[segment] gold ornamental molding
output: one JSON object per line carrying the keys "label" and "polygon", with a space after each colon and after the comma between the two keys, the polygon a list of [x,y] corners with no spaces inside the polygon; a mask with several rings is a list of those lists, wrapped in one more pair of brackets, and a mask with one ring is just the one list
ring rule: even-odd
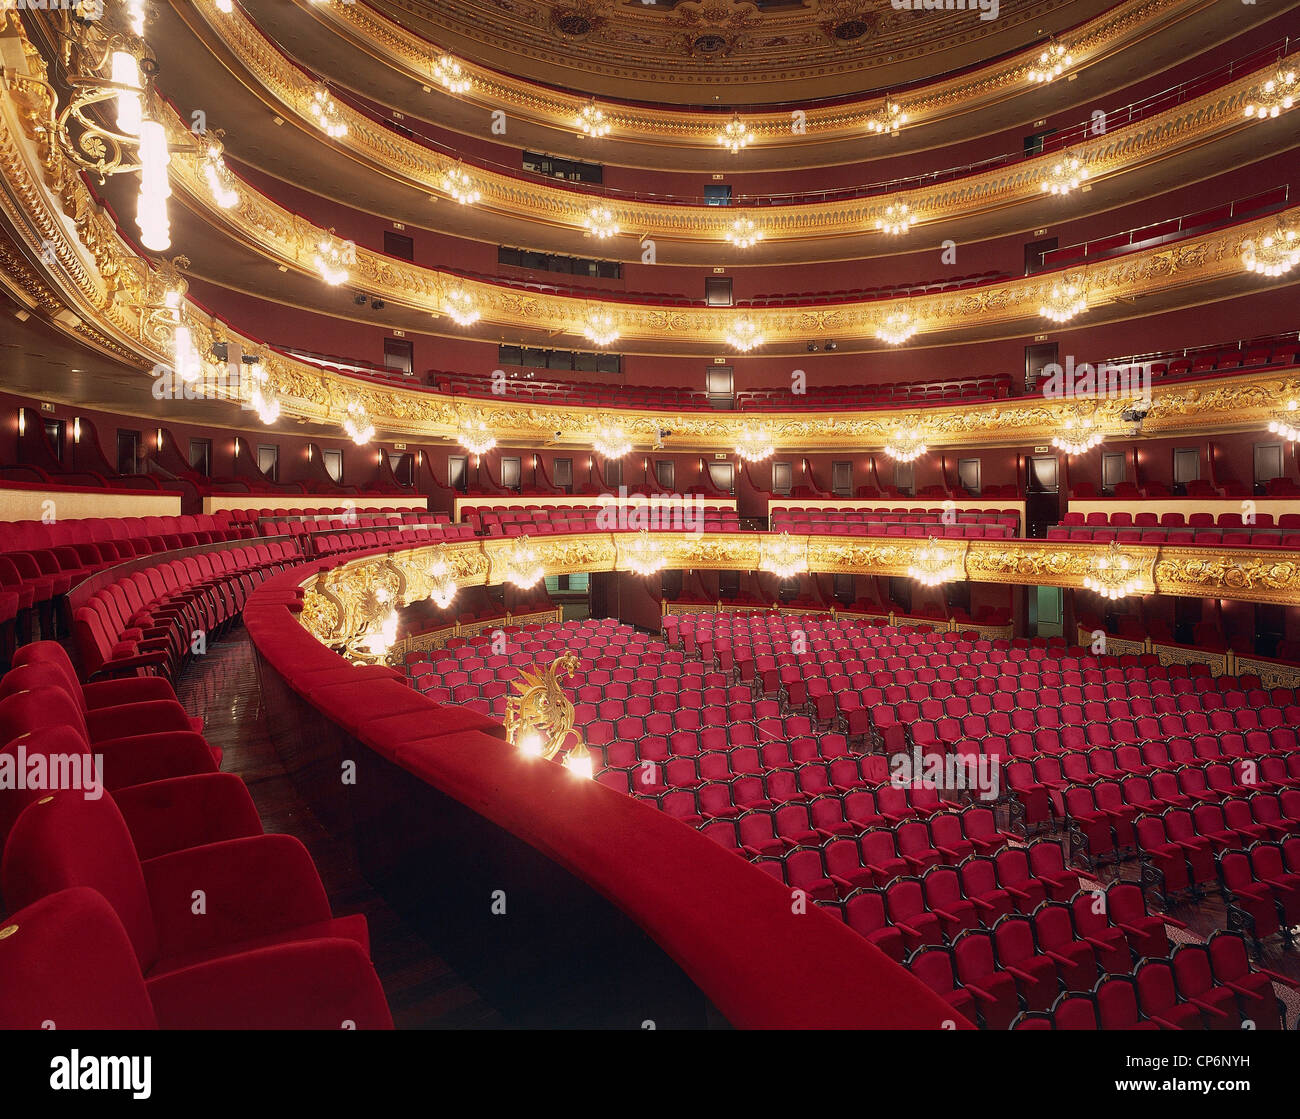
{"label": "gold ornamental molding", "polygon": [[[880,450],[902,430],[923,427],[930,447],[1026,446],[1050,441],[1068,419],[1086,411],[1103,435],[1127,436],[1124,398],[1084,402],[1027,398],[905,411],[735,413],[569,407],[512,401],[507,397],[481,400],[378,384],[320,368],[272,350],[185,300],[180,311],[201,356],[222,341],[263,356],[268,385],[282,406],[281,430],[292,420],[335,428],[351,402],[362,405],[382,437],[454,443],[464,422],[483,420],[502,446],[587,446],[615,418],[636,446],[712,452],[733,450],[745,428],[756,428],[780,451]],[[7,69],[8,87],[0,92],[0,220],[9,227],[4,284],[24,306],[82,344],[144,374],[165,372],[172,358],[151,325],[152,312],[164,301],[164,271],[135,254],[48,132],[50,109],[44,62],[26,39],[16,12],[0,13],[0,34],[21,44],[21,66]],[[1279,401],[1300,395],[1300,371],[1276,369],[1182,384],[1157,385],[1142,429],[1145,437],[1265,428]],[[1240,241],[1255,227],[1245,227],[1134,256],[1114,265],[1117,290],[1125,279],[1135,289],[1145,275],[1172,286],[1225,274],[1239,266]],[[245,380],[231,384],[223,367],[208,362],[194,395],[247,409],[251,387]],[[945,301],[953,315],[963,310],[973,321],[995,313],[989,293],[965,293]],[[393,291],[412,278],[392,261],[383,281]],[[305,230],[288,221],[282,229],[305,252]],[[178,180],[196,175],[184,156],[172,166]],[[243,215],[257,200],[243,190],[235,213]],[[708,555],[697,555],[689,566],[707,566]],[[997,290],[1023,289],[1030,279]]]}
{"label": "gold ornamental molding", "polygon": [[[912,87],[901,99],[912,127],[975,111],[1018,94],[1031,94],[1039,88],[1027,78],[1043,49],[1041,44],[958,75]],[[370,5],[341,0],[319,3],[297,0],[298,4],[382,63],[435,91],[440,90],[436,61],[445,51]],[[576,116],[589,100],[458,58],[469,88],[457,97],[488,110],[500,109],[523,121],[572,133]],[[1129,0],[1061,36],[1069,41],[1074,72],[1141,40],[1203,6],[1202,0]],[[802,118],[792,118],[792,110],[774,111],[760,108],[744,115],[759,145],[788,147],[866,136],[867,123],[881,110],[882,94],[869,98],[849,98],[832,105],[815,105],[801,111]],[[601,101],[600,106],[611,126],[611,136],[646,143],[716,149],[720,115],[693,109],[665,110],[616,101]],[[700,72],[676,73],[668,66],[647,67],[645,77],[656,82],[698,82]],[[221,17],[210,0],[201,0],[200,7],[211,24]],[[821,3],[819,15],[829,16],[834,4]],[[842,5],[850,15],[867,5]],[[568,45],[560,41],[555,47],[562,52]],[[788,51],[782,67],[789,69]],[[743,68],[735,76],[743,81]]]}
{"label": "gold ornamental molding", "polygon": [[[826,202],[756,207],[752,216],[761,221],[765,242],[801,242],[872,232],[891,204],[906,203],[918,226],[957,219],[1043,198],[1043,184],[1062,155],[1055,153],[1017,162],[1007,167],[896,193]],[[723,244],[739,207],[655,204],[555,187],[465,164],[481,196],[477,206],[514,219],[583,231],[592,204],[606,207],[626,238]],[[1280,63],[1272,63],[1160,116],[1088,137],[1070,152],[1088,168],[1090,181],[1104,179],[1202,145],[1250,125],[1242,111],[1248,95],[1277,70]],[[227,16],[206,0],[198,8],[216,35],[256,82],[308,132],[319,135],[309,109],[318,84],[285,58],[238,6]],[[433,196],[441,196],[444,173],[460,168],[460,161],[400,135],[340,101],[336,108],[347,125],[346,135],[321,143]],[[1285,64],[1295,66],[1299,51],[1288,56]]]}
{"label": "gold ornamental molding", "polygon": [[[507,580],[511,550],[521,538],[451,541],[344,561],[303,581],[304,601],[299,621],[325,644],[346,644],[374,620],[377,590],[385,610],[398,601],[405,606],[430,596],[435,559],[444,562],[454,573],[458,587],[501,584]],[[1276,550],[1269,552],[1214,548],[1137,546],[1124,549],[1138,561],[1136,593],[1210,597],[1292,605],[1300,600],[1300,552]],[[1048,585],[1083,590],[1085,577],[1109,550],[1105,544],[973,539],[965,542],[960,579],[1005,585],[1031,586]],[[809,536],[807,553],[809,573],[905,576],[928,543],[921,539],[893,539],[869,542],[853,537]],[[663,551],[666,569],[754,570],[768,534],[697,534],[664,532],[653,534]],[[546,575],[619,571],[618,533],[539,537],[529,541]]]}
{"label": "gold ornamental molding", "polygon": [[[593,311],[608,314],[623,344],[670,342],[725,349],[731,328],[741,319],[749,320],[768,344],[803,344],[807,338],[829,333],[839,338],[873,340],[894,314],[906,314],[918,335],[1041,322],[1041,309],[1064,274],[1055,271],[959,291],[822,306],[749,308],[676,307],[520,290],[398,260],[346,240],[349,282],[387,301],[434,315],[449,333],[460,332],[445,315],[449,292],[463,292],[486,325],[572,337],[580,347],[586,321]],[[1064,278],[1085,288],[1091,308],[1211,282],[1240,274],[1243,245],[1269,233],[1283,217],[1295,219],[1300,206],[1273,216],[1065,271]],[[173,183],[182,189],[189,204],[209,223],[278,264],[315,275],[321,241],[347,235],[314,225],[245,183],[237,183],[238,202],[226,209],[217,205],[205,181],[199,157],[179,152],[172,158]],[[183,118],[170,109],[165,124],[178,145],[189,135]]]}

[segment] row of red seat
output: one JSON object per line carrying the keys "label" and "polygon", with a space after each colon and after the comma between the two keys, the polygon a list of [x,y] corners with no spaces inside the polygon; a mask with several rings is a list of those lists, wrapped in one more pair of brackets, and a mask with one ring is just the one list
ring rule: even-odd
{"label": "row of red seat", "polygon": [[249,593],[268,576],[283,570],[299,557],[295,541],[278,541],[229,549],[169,561],[131,573],[95,591],[74,613],[74,629],[84,669],[90,678],[152,671],[171,678],[195,655],[205,651],[207,640],[238,618]]}
{"label": "row of red seat", "polygon": [[365,916],[334,918],[308,851],[290,836],[266,835],[247,789],[237,775],[218,773],[221,751],[204,740],[164,679],[140,676],[81,685],[62,646],[41,641],[18,650],[15,667],[0,682],[0,749],[19,763],[42,755],[50,772],[73,776],[45,786],[0,789],[0,888],[12,913],[0,937],[0,1025],[9,1028],[382,1028],[393,1023],[371,962]]}

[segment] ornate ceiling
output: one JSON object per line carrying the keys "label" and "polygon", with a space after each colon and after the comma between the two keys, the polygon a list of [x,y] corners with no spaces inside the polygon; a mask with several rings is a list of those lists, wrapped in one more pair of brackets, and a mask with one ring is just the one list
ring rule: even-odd
{"label": "ornate ceiling", "polygon": [[409,28],[471,59],[544,84],[592,94],[683,105],[802,103],[925,80],[1023,48],[1096,15],[1110,6],[1105,0],[983,0],[989,9],[981,13],[978,0],[965,0],[973,10],[910,10],[888,0],[454,0],[374,0],[373,6]]}

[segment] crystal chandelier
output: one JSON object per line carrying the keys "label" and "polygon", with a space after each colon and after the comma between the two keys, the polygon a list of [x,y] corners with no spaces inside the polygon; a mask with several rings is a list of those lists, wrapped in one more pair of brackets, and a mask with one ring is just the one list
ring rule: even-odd
{"label": "crystal chandelier", "polygon": [[901,345],[910,339],[915,333],[917,328],[915,320],[910,313],[901,311],[888,314],[878,325],[875,332],[878,339],[892,345]]}
{"label": "crystal chandelier", "polygon": [[1037,83],[1049,83],[1059,76],[1074,63],[1073,57],[1064,45],[1058,42],[1053,42],[1040,54],[1035,65],[1030,67],[1027,73],[1028,80]]}
{"label": "crystal chandelier", "polygon": [[450,565],[440,549],[427,566],[426,574],[430,582],[429,600],[440,609],[447,609],[455,599],[458,590],[458,586]]}
{"label": "crystal chandelier", "polygon": [[626,433],[619,427],[612,425],[601,425],[593,436],[593,450],[605,460],[619,460],[632,450],[632,444]]}
{"label": "crystal chandelier", "polygon": [[1088,309],[1086,289],[1081,282],[1067,280],[1053,285],[1044,303],[1040,308],[1040,315],[1058,323],[1067,322]]}
{"label": "crystal chandelier", "polygon": [[866,121],[866,126],[870,132],[879,134],[888,133],[897,135],[902,125],[906,123],[909,117],[898,102],[893,101],[887,97],[879,111]]}
{"label": "crystal chandelier", "polygon": [[470,453],[479,456],[489,453],[498,443],[483,419],[463,419],[458,428],[457,438],[460,445]]}
{"label": "crystal chandelier", "polygon": [[516,538],[506,551],[504,580],[522,589],[531,588],[543,579],[545,572],[537,549],[527,534]]}
{"label": "crystal chandelier", "polygon": [[737,247],[742,249],[751,247],[763,239],[764,233],[752,219],[742,216],[735,219],[731,224],[726,233],[726,240]]}
{"label": "crystal chandelier", "polygon": [[1274,230],[1257,239],[1247,239],[1242,255],[1243,263],[1247,270],[1271,277],[1281,276],[1291,271],[1300,261],[1300,237],[1295,229],[1279,224]]}
{"label": "crystal chandelier", "polygon": [[1295,398],[1287,401],[1285,412],[1279,413],[1268,425],[1269,432],[1281,436],[1290,442],[1300,442],[1300,431],[1293,422],[1295,415],[1300,404]]}
{"label": "crystal chandelier", "polygon": [[584,105],[577,114],[574,121],[574,126],[584,135],[591,138],[598,139],[608,135],[611,129],[610,123],[593,98]]}
{"label": "crystal chandelier", "polygon": [[252,383],[250,395],[250,404],[261,422],[268,426],[276,422],[281,413],[280,403],[272,392],[268,397],[269,377],[260,358],[255,357],[250,361],[245,358],[249,376]]}
{"label": "crystal chandelier", "polygon": [[584,218],[584,225],[591,235],[603,240],[618,234],[620,229],[610,209],[598,205],[590,208]]}
{"label": "crystal chandelier", "polygon": [[1040,185],[1042,191],[1057,195],[1066,195],[1079,187],[1089,176],[1089,170],[1080,159],[1067,153],[1045,173]]}
{"label": "crystal chandelier", "polygon": [[357,644],[357,650],[368,656],[381,659],[387,657],[397,640],[399,621],[397,612],[394,608],[387,613],[376,630],[365,635]]}
{"label": "crystal chandelier", "polygon": [[928,449],[922,429],[914,428],[899,428],[890,436],[890,441],[883,449],[885,454],[899,462],[910,463],[925,454]]}
{"label": "crystal chandelier", "polygon": [[375,427],[370,421],[367,411],[359,401],[354,399],[348,403],[344,420],[342,425],[345,432],[356,445],[361,446],[369,443],[375,434]]}
{"label": "crystal chandelier", "polygon": [[474,181],[459,163],[444,170],[441,176],[441,187],[444,193],[462,205],[474,204],[480,200],[481,194]]}
{"label": "crystal chandelier", "polygon": [[618,339],[620,335],[614,317],[610,312],[597,308],[592,308],[586,315],[583,322],[583,335],[594,344],[601,347],[609,346]]}
{"label": "crystal chandelier", "polygon": [[454,94],[462,94],[468,91],[472,84],[470,78],[465,74],[461,65],[452,55],[444,54],[435,59],[433,66],[434,76],[447,92]]}
{"label": "crystal chandelier", "polygon": [[1260,121],[1275,118],[1283,111],[1292,109],[1295,98],[1297,78],[1295,71],[1279,71],[1274,76],[1252,91],[1248,102],[1244,108],[1244,116]]}
{"label": "crystal chandelier", "polygon": [[471,326],[479,320],[481,315],[471,294],[462,288],[455,288],[446,294],[444,305],[445,312],[454,322],[463,327]]}
{"label": "crystal chandelier", "polygon": [[935,587],[963,578],[964,572],[960,551],[944,545],[931,536],[925,545],[916,553],[914,562],[908,566],[908,576],[927,587]]}
{"label": "crystal chandelier", "polygon": [[340,286],[348,281],[349,274],[346,264],[350,255],[343,244],[334,237],[332,228],[329,234],[318,242],[314,263],[324,282],[331,286]]}
{"label": "crystal chandelier", "polygon": [[235,181],[224,160],[223,147],[219,139],[209,139],[207,146],[202,158],[202,168],[205,180],[216,204],[223,209],[230,209],[237,203],[239,196],[235,185]]}
{"label": "crystal chandelier", "polygon": [[881,217],[877,218],[875,223],[876,229],[889,235],[899,235],[905,233],[909,230],[915,219],[907,204],[900,201],[887,206]]}
{"label": "crystal chandelier", "polygon": [[324,86],[318,86],[313,93],[309,108],[318,125],[330,138],[339,139],[348,133],[348,127],[337,104]]}
{"label": "crystal chandelier", "polygon": [[723,128],[718,134],[716,138],[719,145],[724,147],[733,154],[737,154],[751,143],[755,137],[747,125],[741,119],[737,113]]}
{"label": "crystal chandelier", "polygon": [[747,427],[742,429],[738,437],[735,452],[740,458],[747,462],[758,462],[767,459],[774,453],[775,449],[770,437],[760,431]]}
{"label": "crystal chandelier", "polygon": [[652,538],[646,529],[642,529],[630,540],[620,542],[624,567],[631,572],[640,576],[649,577],[661,571],[667,565],[664,550],[660,543]]}
{"label": "crystal chandelier", "polygon": [[777,536],[767,535],[761,540],[759,569],[772,574],[783,580],[793,578],[808,571],[808,541],[806,537],[793,537],[784,532]]}
{"label": "crystal chandelier", "polygon": [[1090,560],[1090,572],[1084,578],[1085,588],[1109,600],[1120,599],[1136,592],[1140,586],[1140,580],[1137,573],[1138,563],[1132,556],[1120,550],[1118,543],[1112,541],[1105,553]]}
{"label": "crystal chandelier", "polygon": [[1052,445],[1070,456],[1083,455],[1105,441],[1101,432],[1094,429],[1093,420],[1089,417],[1078,419],[1071,417],[1065,420],[1062,434],[1053,437]]}
{"label": "crystal chandelier", "polygon": [[763,344],[764,339],[756,325],[748,319],[739,319],[729,327],[725,340],[730,345],[739,352],[748,352]]}

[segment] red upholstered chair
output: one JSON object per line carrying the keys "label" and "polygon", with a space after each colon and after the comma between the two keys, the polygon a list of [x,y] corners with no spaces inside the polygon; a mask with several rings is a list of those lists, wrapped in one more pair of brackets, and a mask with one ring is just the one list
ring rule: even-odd
{"label": "red upholstered chair", "polygon": [[392,1021],[381,986],[363,950],[353,940],[327,939],[266,947],[185,968],[148,982],[143,978],[130,937],[110,903],[97,891],[81,886],[43,896],[0,923],[0,1029],[295,1028],[391,1028]]}
{"label": "red upholstered chair", "polygon": [[[7,905],[21,907],[63,889],[87,885],[104,895],[126,928],[142,971],[150,978],[258,948],[314,939],[350,939],[368,953],[368,935],[364,915],[333,919],[325,892],[306,849],[293,837],[278,835],[259,835],[194,847],[141,861],[124,818],[112,799],[88,800],[76,793],[58,792],[26,808],[11,830],[0,864],[0,880]],[[195,891],[202,891],[204,912],[195,913]]]}

